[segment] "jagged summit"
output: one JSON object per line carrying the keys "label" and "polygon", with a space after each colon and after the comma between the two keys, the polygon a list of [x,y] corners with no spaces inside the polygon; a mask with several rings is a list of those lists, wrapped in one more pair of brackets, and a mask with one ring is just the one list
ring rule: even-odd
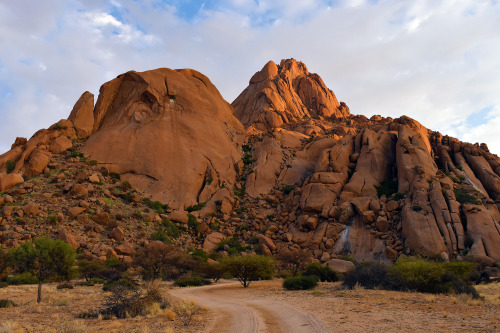
{"label": "jagged summit", "polygon": [[235,116],[243,123],[246,128],[252,127],[258,130],[264,130],[273,128],[296,121],[305,117],[327,117],[342,118],[350,115],[349,109],[344,103],[339,104],[333,92],[326,87],[319,75],[310,73],[304,64],[293,59],[281,60],[280,66],[270,61],[250,79],[249,85],[236,99],[232,104],[235,111]]}

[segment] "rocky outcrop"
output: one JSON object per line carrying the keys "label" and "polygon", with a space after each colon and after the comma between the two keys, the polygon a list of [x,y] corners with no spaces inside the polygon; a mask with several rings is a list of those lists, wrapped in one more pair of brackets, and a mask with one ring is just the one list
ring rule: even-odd
{"label": "rocky outcrop", "polygon": [[86,90],[79,99],[74,106],[72,111],[68,119],[73,123],[77,133],[78,138],[85,138],[91,135],[93,131],[94,123],[94,95]]}
{"label": "rocky outcrop", "polygon": [[94,112],[94,134],[89,138],[82,151],[105,166],[111,171],[121,174],[122,179],[128,181],[136,188],[157,200],[168,203],[172,207],[183,208],[198,202],[200,194],[209,191],[204,200],[222,187],[234,184],[236,176],[235,165],[241,158],[241,148],[243,127],[234,116],[231,106],[223,100],[220,94],[207,77],[193,70],[173,70],[164,68],[141,73],[128,72],[103,85]]}
{"label": "rocky outcrop", "polygon": [[273,128],[296,121],[305,117],[345,117],[350,114],[348,108],[343,104],[339,104],[333,92],[327,88],[320,77],[316,74],[309,73],[306,67],[302,62],[298,62],[294,59],[281,60],[280,66],[271,61],[266,64],[261,71],[256,73],[250,80],[249,85],[232,104],[235,110],[235,115],[247,128],[252,127],[259,130],[263,130]]}

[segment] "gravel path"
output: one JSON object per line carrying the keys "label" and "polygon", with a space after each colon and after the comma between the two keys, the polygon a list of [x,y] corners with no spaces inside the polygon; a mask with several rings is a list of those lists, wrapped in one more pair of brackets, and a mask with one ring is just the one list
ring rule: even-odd
{"label": "gravel path", "polygon": [[188,300],[192,300],[211,309],[214,317],[207,327],[206,332],[234,332],[243,333],[266,332],[300,333],[313,332],[326,332],[324,325],[314,315],[306,313],[285,303],[272,298],[252,297],[238,293],[242,288],[239,283],[225,283],[221,284],[192,288],[177,289],[169,291],[170,295]]}

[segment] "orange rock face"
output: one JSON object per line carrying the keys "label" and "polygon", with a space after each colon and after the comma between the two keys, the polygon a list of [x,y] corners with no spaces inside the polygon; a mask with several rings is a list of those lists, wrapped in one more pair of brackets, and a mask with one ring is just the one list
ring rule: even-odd
{"label": "orange rock face", "polygon": [[271,61],[266,64],[263,69],[252,77],[249,85],[232,104],[235,110],[235,115],[247,128],[252,127],[259,130],[263,130],[278,127],[284,124],[294,122],[305,117],[332,117],[343,118],[350,114],[348,108],[340,105],[332,91],[327,88],[320,77],[316,74],[309,73],[306,67],[302,62],[298,62],[294,59],[282,60],[279,66]]}
{"label": "orange rock face", "polygon": [[105,165],[111,170],[120,174],[136,188],[162,202],[168,202],[171,207],[183,208],[198,202],[200,193],[204,192],[208,198],[225,185],[230,186],[235,182],[236,174],[234,164],[241,159],[241,148],[236,148],[242,143],[243,125],[234,117],[232,108],[223,98],[207,77],[194,70],[172,70],[164,68],[141,73],[128,72],[103,85],[94,112],[94,134],[90,137],[82,151]]}
{"label": "orange rock face", "polygon": [[68,119],[68,120],[72,121],[77,131],[78,138],[86,138],[92,134],[94,122],[94,95],[86,90],[82,95],[76,103]]}

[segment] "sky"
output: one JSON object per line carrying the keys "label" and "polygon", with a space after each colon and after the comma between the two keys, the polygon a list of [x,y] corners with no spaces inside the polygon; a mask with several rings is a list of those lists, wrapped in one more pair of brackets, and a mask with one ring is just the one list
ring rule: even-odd
{"label": "sky", "polygon": [[281,59],[294,58],[305,63],[310,72],[318,73],[340,101],[345,101],[353,114],[390,116],[394,118],[404,115],[412,117],[427,127],[471,143],[486,142],[493,153],[500,154],[500,0],[301,0],[208,0],[204,1],[156,0],[0,0],[0,154],[8,150],[17,136],[30,137],[38,130],[69,116],[73,106],[83,92],[89,90],[97,97],[100,85],[129,70],[143,71],[161,67],[174,68],[193,68],[208,76],[228,102],[232,102],[246,87],[250,78],[270,60],[279,63]]}

